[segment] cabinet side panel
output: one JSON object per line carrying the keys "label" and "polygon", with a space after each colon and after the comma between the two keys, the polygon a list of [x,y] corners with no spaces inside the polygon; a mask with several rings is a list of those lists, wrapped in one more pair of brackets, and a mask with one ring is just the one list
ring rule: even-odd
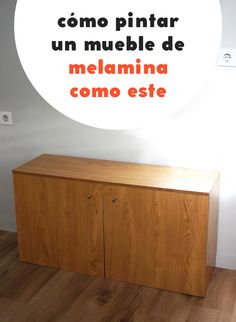
{"label": "cabinet side panel", "polygon": [[207,255],[207,285],[208,285],[212,278],[214,272],[216,261],[217,242],[218,224],[219,201],[219,188],[220,180],[218,179],[211,192],[209,196],[209,213],[208,234]]}
{"label": "cabinet side panel", "polygon": [[175,192],[125,187],[111,187],[105,199],[104,213],[105,219],[105,250],[106,276],[110,278],[188,294],[200,296],[204,296],[206,289],[206,260],[207,236],[208,197],[203,195],[188,194]]}
{"label": "cabinet side panel", "polygon": [[74,180],[35,176],[29,175],[17,175],[14,176],[18,234],[20,258],[23,261],[79,272],[86,274],[93,275],[104,276],[103,228],[102,198],[100,195],[100,186],[95,184],[88,183],[84,183]]}

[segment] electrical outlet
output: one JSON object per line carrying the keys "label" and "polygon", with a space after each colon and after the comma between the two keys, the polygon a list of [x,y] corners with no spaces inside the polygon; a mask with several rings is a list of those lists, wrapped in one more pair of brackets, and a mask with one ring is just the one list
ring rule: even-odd
{"label": "electrical outlet", "polygon": [[0,125],[13,125],[12,112],[2,111],[0,111]]}
{"label": "electrical outlet", "polygon": [[236,67],[236,49],[225,48],[221,48],[219,52],[218,60],[218,64],[219,66],[232,67]]}

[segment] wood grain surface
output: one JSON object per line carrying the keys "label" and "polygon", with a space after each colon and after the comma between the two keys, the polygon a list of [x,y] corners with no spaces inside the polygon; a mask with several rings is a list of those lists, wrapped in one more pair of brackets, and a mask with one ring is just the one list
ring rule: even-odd
{"label": "wood grain surface", "polygon": [[105,233],[105,260],[106,266],[105,271],[108,278],[120,280],[200,296],[204,296],[206,291],[206,277],[208,198],[205,196],[172,192],[140,189],[128,187],[110,187],[107,193],[110,197],[105,199],[104,213]]}
{"label": "wood grain surface", "polygon": [[104,276],[103,228],[102,196],[101,192],[103,188],[101,185],[49,177],[30,176],[19,174],[14,175],[15,196],[17,216],[17,223],[20,257],[22,261],[55,267],[97,276]]}
{"label": "wood grain surface", "polygon": [[206,194],[210,192],[219,174],[217,172],[167,167],[152,165],[135,164],[129,163],[98,160],[72,157],[49,155],[42,155],[37,158],[19,167],[14,170],[15,173],[24,173],[41,175],[54,176],[65,178],[93,181],[118,184],[157,188],[171,190],[177,190]]}

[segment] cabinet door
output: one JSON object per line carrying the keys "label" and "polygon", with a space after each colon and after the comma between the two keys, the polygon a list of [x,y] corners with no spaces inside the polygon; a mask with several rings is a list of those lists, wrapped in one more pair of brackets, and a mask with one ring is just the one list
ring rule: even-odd
{"label": "cabinet door", "polygon": [[87,183],[74,180],[29,175],[15,174],[14,176],[15,192],[20,259],[23,261],[60,268],[92,275],[104,276],[103,226],[102,186],[98,184]]}
{"label": "cabinet door", "polygon": [[190,294],[204,296],[206,285],[206,259],[208,196],[165,191],[117,186],[110,186],[104,202],[105,244],[105,275],[109,278]]}

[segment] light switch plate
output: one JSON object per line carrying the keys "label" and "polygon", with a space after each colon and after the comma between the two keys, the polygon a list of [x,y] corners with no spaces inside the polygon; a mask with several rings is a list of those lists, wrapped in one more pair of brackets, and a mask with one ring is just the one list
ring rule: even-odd
{"label": "light switch plate", "polygon": [[218,61],[218,65],[221,66],[236,67],[236,49],[225,48],[221,48],[219,52]]}
{"label": "light switch plate", "polygon": [[0,111],[0,125],[13,125],[12,112],[6,111]]}

